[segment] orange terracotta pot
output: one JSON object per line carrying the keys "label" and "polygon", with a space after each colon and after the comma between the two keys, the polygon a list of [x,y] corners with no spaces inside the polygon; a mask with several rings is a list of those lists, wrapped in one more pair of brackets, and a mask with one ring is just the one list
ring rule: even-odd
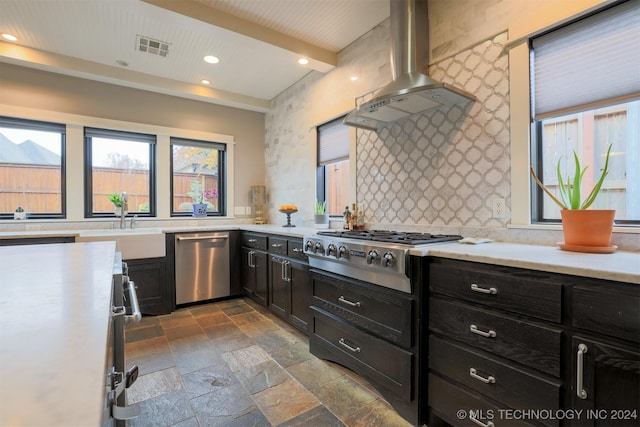
{"label": "orange terracotta pot", "polygon": [[615,214],[615,210],[562,210],[561,213],[565,244],[570,245],[577,246],[610,247]]}

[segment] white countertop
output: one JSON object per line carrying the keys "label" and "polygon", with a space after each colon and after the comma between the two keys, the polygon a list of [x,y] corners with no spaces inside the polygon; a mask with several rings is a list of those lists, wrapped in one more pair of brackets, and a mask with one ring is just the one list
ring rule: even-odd
{"label": "white countertop", "polygon": [[485,243],[474,245],[456,243],[426,245],[410,250],[410,254],[421,256],[430,256],[524,268],[543,271],[632,283],[640,284],[640,253],[619,251],[609,254],[600,254],[573,252],[561,250],[557,247],[509,243]]}
{"label": "white countertop", "polygon": [[0,424],[8,426],[100,426],[105,380],[106,353],[115,248],[115,242],[33,245],[0,247]]}

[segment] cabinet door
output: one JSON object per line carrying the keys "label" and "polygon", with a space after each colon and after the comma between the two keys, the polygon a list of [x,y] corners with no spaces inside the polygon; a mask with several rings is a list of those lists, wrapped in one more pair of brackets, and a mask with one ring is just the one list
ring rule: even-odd
{"label": "cabinet door", "polygon": [[127,260],[130,279],[135,282],[137,295],[141,312],[144,314],[156,315],[172,313],[173,303],[170,299],[166,280],[165,263],[164,259]]}
{"label": "cabinet door", "polygon": [[252,265],[253,261],[253,254],[251,254],[252,250],[243,246],[241,249],[241,276],[242,288],[246,295],[253,298],[256,290],[256,278],[255,269]]}
{"label": "cabinet door", "polygon": [[255,267],[255,291],[254,295],[257,302],[264,306],[267,306],[268,286],[268,257],[266,253],[262,252],[254,251],[253,260]]}
{"label": "cabinet door", "polygon": [[640,424],[640,354],[637,349],[635,351],[622,348],[616,345],[605,344],[578,336],[574,336],[572,340],[573,373],[571,387],[573,409],[584,411],[579,419],[572,425],[587,426],[636,426]]}
{"label": "cabinet door", "polygon": [[287,261],[278,257],[270,256],[269,307],[273,313],[286,320],[289,307],[288,301],[290,293],[290,283],[288,277],[288,268]]}
{"label": "cabinet door", "polygon": [[311,302],[311,279],[308,265],[295,262],[290,262],[289,267],[289,275],[291,279],[290,285],[291,287],[291,294],[289,318],[290,322],[296,327],[306,333],[308,333],[308,326],[310,322],[311,316],[310,306]]}

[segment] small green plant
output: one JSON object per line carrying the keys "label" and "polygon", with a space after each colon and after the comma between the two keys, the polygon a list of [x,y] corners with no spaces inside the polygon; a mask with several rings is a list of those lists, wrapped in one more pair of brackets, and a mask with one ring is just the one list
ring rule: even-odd
{"label": "small green plant", "polygon": [[317,215],[324,215],[326,211],[326,201],[321,201],[323,202],[316,201],[315,203],[314,214]]}
{"label": "small green plant", "polygon": [[113,203],[115,207],[121,207],[122,205],[122,201],[121,194],[117,193],[113,193],[109,195],[109,200]]}
{"label": "small green plant", "polygon": [[575,170],[573,178],[567,176],[566,183],[562,176],[561,167],[561,158],[559,159],[557,167],[557,174],[561,200],[554,196],[549,189],[544,186],[544,185],[536,175],[532,166],[529,168],[534,179],[544,192],[548,194],[555,203],[559,205],[562,209],[571,210],[582,210],[586,209],[593,204],[602,186],[604,179],[608,172],[609,157],[613,145],[609,145],[606,156],[605,165],[601,175],[595,186],[586,198],[582,201],[581,194],[581,181],[588,166],[582,168],[578,157],[574,150]]}
{"label": "small green plant", "polygon": [[24,209],[22,206],[18,206],[15,210],[15,212],[21,213],[26,211]]}

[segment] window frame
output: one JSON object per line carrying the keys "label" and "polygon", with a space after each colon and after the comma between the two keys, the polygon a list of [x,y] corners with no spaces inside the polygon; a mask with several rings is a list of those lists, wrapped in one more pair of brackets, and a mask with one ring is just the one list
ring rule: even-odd
{"label": "window frame", "polygon": [[[7,116],[0,116],[0,125],[20,129],[40,131],[60,132],[61,137],[60,144],[60,186],[61,208],[60,213],[48,212],[28,212],[26,219],[66,219],[67,215],[66,156],[66,145],[67,133],[66,124],[40,120],[29,119]],[[14,220],[13,212],[0,212],[0,220]]]}
{"label": "window frame", "polygon": [[[620,4],[622,1],[611,4],[600,0],[593,0],[592,4],[577,7],[557,8],[547,8],[544,13],[532,20],[516,20],[508,29],[510,38],[506,46],[509,53],[509,80],[511,123],[511,207],[512,217],[508,228],[553,229],[560,229],[561,225],[560,221],[538,221],[540,208],[537,204],[542,191],[531,178],[529,168],[533,165],[537,172],[541,172],[537,161],[540,156],[537,142],[540,132],[536,127],[532,118],[531,73],[532,59],[531,39],[590,16]],[[637,232],[640,228],[637,221],[615,220],[614,232]]]}
{"label": "window frame", "polygon": [[[131,217],[135,215],[139,217],[157,217],[156,194],[157,183],[156,172],[157,167],[156,163],[158,146],[157,141],[157,135],[144,133],[93,127],[83,127],[84,144],[84,218],[113,218],[113,212],[93,212],[93,180],[92,149],[91,138],[98,136],[106,138],[129,140],[136,140],[137,137],[140,142],[144,142],[149,144],[149,212],[128,211],[126,217]],[[88,131],[94,135],[87,136]]]}
{"label": "window frame", "polygon": [[[321,128],[329,125],[330,126],[335,124],[339,125],[342,124],[346,114],[344,114],[320,124],[316,126],[316,201],[321,200],[319,201],[327,200],[328,192],[327,186],[328,184],[328,177],[326,171],[329,165],[344,161],[349,161],[350,167],[355,167],[355,163],[353,159],[351,143],[351,135],[349,134],[349,138],[347,142],[347,156],[335,159],[334,158],[332,163],[326,163],[320,164],[321,155],[320,138]],[[342,218],[341,214],[330,215],[330,218]],[[349,185],[349,193],[355,194]],[[345,129],[350,132],[352,128]],[[327,211],[329,210],[329,206],[327,204]]]}
{"label": "window frame", "polygon": [[206,217],[226,217],[227,213],[227,178],[228,144],[224,142],[199,140],[190,138],[176,137],[169,137],[169,187],[170,191],[169,200],[169,214],[171,218],[187,217],[191,218],[193,213],[184,211],[174,211],[173,203],[174,195],[174,178],[173,145],[192,146],[218,150],[218,212],[211,212],[207,211]]}

